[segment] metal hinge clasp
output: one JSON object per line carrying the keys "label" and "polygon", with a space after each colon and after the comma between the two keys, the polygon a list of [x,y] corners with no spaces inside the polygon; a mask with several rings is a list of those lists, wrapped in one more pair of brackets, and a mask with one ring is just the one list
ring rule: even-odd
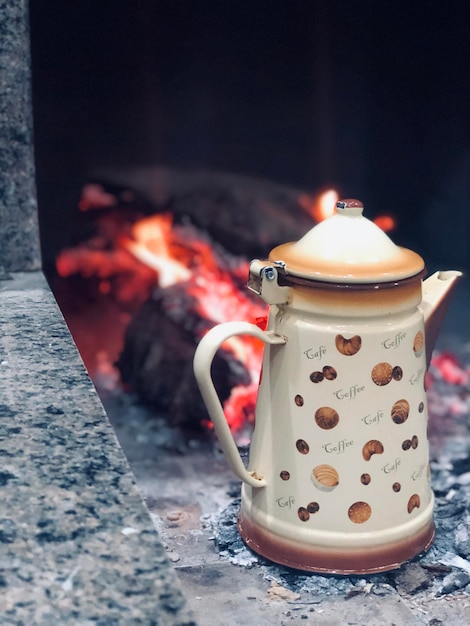
{"label": "metal hinge clasp", "polygon": [[288,302],[289,287],[278,285],[278,278],[279,272],[285,273],[285,263],[282,261],[271,262],[258,260],[253,260],[250,265],[248,284],[248,289],[262,297],[265,302],[269,304],[283,304]]}

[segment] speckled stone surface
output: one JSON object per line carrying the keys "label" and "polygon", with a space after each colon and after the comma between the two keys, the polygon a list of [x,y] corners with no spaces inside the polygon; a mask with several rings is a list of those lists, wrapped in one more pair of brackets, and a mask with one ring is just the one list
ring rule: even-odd
{"label": "speckled stone surface", "polygon": [[27,9],[28,5],[27,0],[0,0],[0,225],[0,269],[11,271],[38,270],[41,265],[36,205],[33,151],[30,76],[30,54]]}
{"label": "speckled stone surface", "polygon": [[194,624],[173,570],[131,474],[126,460],[41,272],[15,273],[9,280],[0,280],[0,621],[1,625],[50,626],[68,624],[87,626]]}

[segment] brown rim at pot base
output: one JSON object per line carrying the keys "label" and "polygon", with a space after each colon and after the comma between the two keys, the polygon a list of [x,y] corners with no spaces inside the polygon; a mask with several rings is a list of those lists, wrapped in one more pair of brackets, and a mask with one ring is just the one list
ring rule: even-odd
{"label": "brown rim at pot base", "polygon": [[241,536],[247,545],[257,553],[276,563],[296,569],[313,572],[345,575],[374,573],[387,571],[395,569],[404,563],[430,547],[434,539],[435,533],[435,526],[432,518],[423,529],[413,535],[387,545],[347,549],[343,548],[335,550],[301,544],[292,539],[281,537],[240,517],[238,521],[238,528]]}

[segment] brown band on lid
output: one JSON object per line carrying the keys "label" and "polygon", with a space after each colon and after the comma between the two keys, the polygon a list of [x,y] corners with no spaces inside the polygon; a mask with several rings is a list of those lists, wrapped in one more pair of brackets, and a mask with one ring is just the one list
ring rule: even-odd
{"label": "brown band on lid", "polygon": [[364,283],[388,283],[405,279],[417,275],[424,270],[424,261],[417,253],[397,245],[373,222],[362,215],[363,209],[362,201],[354,199],[346,199],[337,203],[337,210],[335,214],[319,223],[296,242],[285,243],[274,248],[269,255],[269,261],[285,266],[285,274],[321,282],[351,284]]}
{"label": "brown band on lid", "polygon": [[281,286],[292,286],[317,287],[323,289],[337,291],[375,291],[400,287],[404,287],[420,281],[426,276],[426,269],[424,269],[415,275],[399,280],[395,280],[387,282],[367,283],[328,282],[326,281],[307,278],[290,274],[285,274],[279,271],[278,276],[278,284]]}

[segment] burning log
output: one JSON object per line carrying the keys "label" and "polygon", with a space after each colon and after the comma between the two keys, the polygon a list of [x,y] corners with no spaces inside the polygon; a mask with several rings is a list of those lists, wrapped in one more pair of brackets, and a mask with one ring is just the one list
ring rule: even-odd
{"label": "burning log", "polygon": [[189,217],[196,226],[231,253],[254,256],[266,254],[273,247],[283,242],[297,239],[311,228],[318,198],[315,194],[288,187],[265,180],[220,172],[197,170],[180,170],[151,166],[131,169],[98,172],[96,177],[108,186],[116,185],[122,188],[130,188],[158,211],[171,211],[176,219]]}
{"label": "burning log", "polygon": [[[198,339],[210,323],[197,315],[197,302],[189,293],[187,284],[179,283],[165,289],[157,289],[154,295],[145,302],[129,324],[125,336],[124,347],[117,363],[123,382],[136,392],[141,400],[164,411],[170,426],[197,426],[204,422],[207,413],[195,381],[192,368],[192,360]],[[228,400],[232,388],[241,385],[247,385],[250,381],[249,373],[243,364],[235,358],[231,350],[220,350],[214,361],[213,377],[222,401]]]}
{"label": "burning log", "polygon": [[[254,300],[244,288],[248,267],[247,260],[235,257],[209,241],[206,236],[193,227],[171,227],[166,216],[143,219],[133,227],[134,238],[124,244],[134,257],[154,268],[158,277],[158,287],[134,316],[125,334],[124,347],[117,364],[124,382],[137,392],[140,399],[165,411],[170,425],[199,424],[207,415],[194,379],[192,368],[193,355],[198,341],[214,324],[240,317],[253,322],[265,315],[265,307]],[[262,350],[253,339],[231,338],[217,357],[214,366],[214,379],[222,400],[228,400],[229,421],[235,430],[253,418],[254,400]],[[250,384],[249,393],[240,394],[240,388]]]}
{"label": "burning log", "polygon": [[[63,278],[76,275],[95,279],[101,298],[112,298],[126,315],[133,318],[125,336],[124,347],[117,363],[122,379],[144,402],[154,404],[166,412],[171,424],[194,423],[206,416],[192,373],[192,359],[197,342],[208,329],[218,323],[235,319],[253,322],[265,315],[264,305],[249,298],[245,286],[248,270],[248,257],[262,257],[278,243],[297,239],[332,210],[337,193],[331,190],[318,195],[291,189],[262,180],[213,172],[185,172],[161,168],[142,168],[137,170],[106,173],[100,177],[108,181],[106,185],[91,183],[84,186],[79,206],[93,222],[94,235],[74,248],[63,250],[57,260],[57,273]],[[252,338],[232,338],[218,358],[214,367],[228,421],[235,430],[252,420],[262,351]],[[101,345],[97,349],[101,354],[113,355],[114,349]],[[86,361],[91,377],[95,380],[96,363]],[[75,314],[73,310],[66,316],[70,326],[74,326]],[[80,334],[71,329],[79,347]],[[113,356],[108,364],[111,369]]]}
{"label": "burning log", "polygon": [[[171,425],[198,424],[207,417],[192,371],[193,354],[199,340],[214,324],[238,317],[254,322],[265,315],[264,305],[254,301],[244,287],[248,270],[247,260],[228,253],[193,226],[174,225],[171,214],[159,214],[136,221],[110,240],[108,236],[95,237],[91,243],[62,253],[57,262],[60,273],[81,271],[100,280],[99,287],[101,294],[109,292],[128,307],[130,294],[137,304],[124,337],[124,347],[117,362],[122,380],[145,403],[154,405],[165,414]],[[222,400],[228,399],[229,420],[235,430],[252,419],[261,352],[252,339],[245,340],[233,338],[218,355],[214,367],[214,376]],[[117,278],[123,271],[127,278],[122,285]],[[112,285],[120,286],[119,290],[112,291]],[[106,227],[106,234],[114,230]],[[140,295],[134,292],[140,286]]]}

